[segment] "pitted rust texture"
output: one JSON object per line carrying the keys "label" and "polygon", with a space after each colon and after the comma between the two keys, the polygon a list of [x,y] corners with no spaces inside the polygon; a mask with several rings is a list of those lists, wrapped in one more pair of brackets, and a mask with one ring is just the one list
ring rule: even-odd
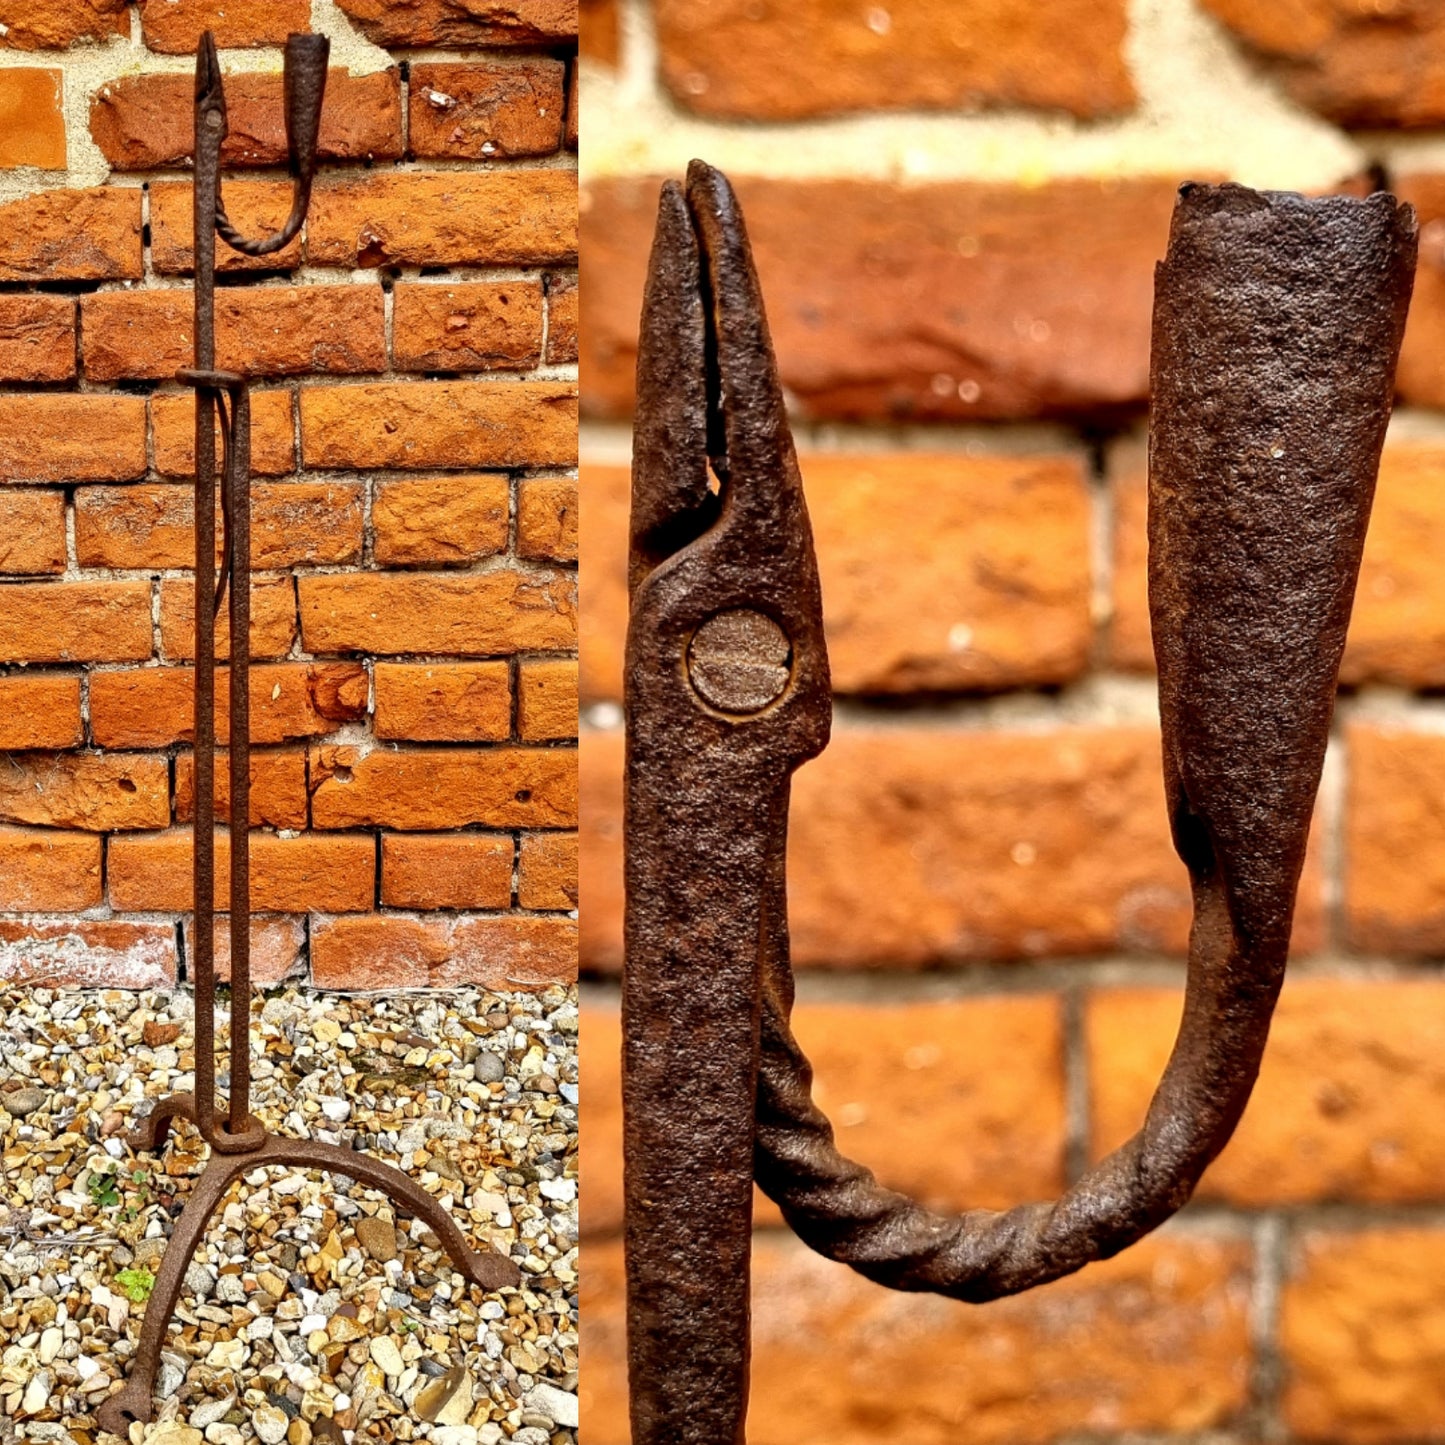
{"label": "pitted rust texture", "polygon": [[[521,1271],[503,1254],[474,1252],[440,1202],[401,1173],[351,1149],[315,1141],[272,1138],[250,1112],[249,685],[250,645],[250,401],[246,379],[215,368],[215,234],[252,257],[287,245],[304,224],[313,177],[330,42],[324,36],[292,35],[285,52],[285,102],[293,192],[293,211],[280,233],[255,242],[239,235],[226,217],[220,194],[220,151],[227,132],[224,87],[213,35],[207,31],[197,52],[195,119],[195,364],[176,375],[196,392],[194,818],[193,979],[195,991],[196,1064],[194,1093],[163,1098],[129,1140],[138,1153],[162,1148],[176,1118],[193,1123],[213,1153],[171,1235],[144,1318],[129,1381],[97,1412],[100,1428],[125,1437],[132,1423],[150,1421],[160,1353],[188,1266],[213,1212],[235,1179],[257,1167],[288,1165],[338,1172],[385,1192],[402,1212],[420,1218],[435,1232],[464,1276],[487,1291],[518,1285]],[[231,859],[228,900],[232,1004],[230,1018],[230,1098],[224,1120],[216,1110],[214,922],[214,668],[216,615],[229,593],[230,686],[229,690]],[[218,415],[223,445],[221,567],[217,575],[215,427]]]}
{"label": "pitted rust texture", "polygon": [[[753,1177],[808,1245],[891,1287],[980,1302],[1045,1283],[1122,1250],[1181,1208],[1234,1129],[1254,1084],[1280,982],[1414,271],[1414,214],[1383,194],[1359,201],[1186,185],[1158,274],[1153,345],[1150,511],[1150,603],[1159,665],[1166,788],[1175,844],[1191,875],[1194,915],[1181,1031],[1141,1132],[1052,1202],[942,1217],[887,1189],[836,1150],[830,1125],[810,1099],[811,1071],[789,1028],[793,988],[787,941],[785,858],[789,776],[826,743],[830,712],[817,576],[798,477],[740,219],[724,179],[694,163],[685,207],[676,188],[665,189],[644,317],[634,475],[633,604],[628,646],[627,923],[624,1010],[630,1353],[635,1445],[709,1445],[742,1439],[747,1365],[746,1261]],[[792,648],[782,700],[755,713],[729,712],[688,686],[685,654],[711,616],[736,608],[771,616]],[[728,360],[734,330],[754,338],[743,362]],[[741,465],[734,436],[766,436]],[[702,446],[711,452],[721,497],[708,491]],[[754,309],[742,328],[718,298]]]}

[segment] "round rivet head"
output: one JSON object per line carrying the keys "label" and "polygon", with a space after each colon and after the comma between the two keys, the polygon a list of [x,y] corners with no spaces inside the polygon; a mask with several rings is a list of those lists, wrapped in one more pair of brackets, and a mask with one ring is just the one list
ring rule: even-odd
{"label": "round rivet head", "polygon": [[730,609],[711,616],[695,633],[689,646],[687,660],[690,682],[701,698],[718,711],[743,715],[761,711],[782,696],[790,678],[792,650],[787,634],[769,617],[751,609]]}

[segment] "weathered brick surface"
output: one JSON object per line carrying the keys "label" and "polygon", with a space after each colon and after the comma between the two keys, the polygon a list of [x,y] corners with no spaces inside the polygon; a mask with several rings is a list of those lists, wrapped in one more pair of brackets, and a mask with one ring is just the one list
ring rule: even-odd
{"label": "weathered brick surface", "polygon": [[360,266],[494,265],[524,266],[566,263],[575,260],[578,248],[576,178],[573,172],[541,168],[478,174],[464,171],[384,173],[362,178],[321,179],[316,187],[308,230],[308,256],[313,263],[329,265]]}
{"label": "weathered brick surface", "polygon": [[76,303],[68,297],[18,294],[0,295],[0,381],[24,383],[65,381],[74,376],[76,369]]}
{"label": "weathered brick surface", "polygon": [[953,0],[922,0],[875,13],[817,0],[770,8],[751,6],[744,0],[659,0],[656,11],[662,79],[678,104],[707,116],[751,120],[789,120],[856,110],[899,109],[971,110],[986,105],[1062,110],[1087,119],[1132,109],[1135,94],[1123,51],[1128,15],[1123,0],[1092,4],[1085,0],[988,0],[971,6],[964,26]]}
{"label": "weathered brick surface", "polygon": [[549,289],[547,359],[550,365],[574,363],[578,361],[578,285],[574,282],[557,282]]}
{"label": "weathered brick surface", "polygon": [[388,907],[407,909],[501,910],[510,907],[515,847],[510,837],[478,834],[384,834],[381,849],[381,902]]}
{"label": "weathered brick surface", "polygon": [[63,572],[66,562],[64,493],[56,489],[27,488],[0,491],[0,574],[19,575],[41,575]]}
{"label": "weathered brick surface", "polygon": [[578,728],[578,666],[575,659],[524,659],[519,668],[517,704],[518,735],[525,741],[534,742],[562,741],[576,737]]}
{"label": "weathered brick surface", "polygon": [[563,42],[576,37],[578,26],[578,0],[340,0],[341,8],[373,42],[385,46],[410,47],[533,46]]}
{"label": "weathered brick surface", "polygon": [[[802,463],[822,585],[833,688],[840,693],[987,691],[1068,682],[1085,671],[1092,639],[1088,501],[1082,459],[1068,454],[974,458],[906,453],[881,456],[803,456]],[[621,468],[587,468],[585,521],[589,566],[584,570],[585,690],[589,697],[620,697],[626,625],[628,474]]]}
{"label": "weathered brick surface", "polygon": [[[258,477],[287,475],[296,465],[295,432],[291,391],[283,389],[261,389],[252,392],[252,475]],[[193,394],[165,394],[152,397],[150,405],[156,470],[165,476],[193,477],[195,466],[195,407]],[[220,453],[219,420],[217,424],[218,457]]]}
{"label": "weathered brick surface", "polygon": [[1365,1444],[1435,1438],[1445,1429],[1445,1383],[1438,1368],[1438,1341],[1445,1328],[1445,1304],[1438,1284],[1445,1259],[1445,1234],[1431,1228],[1377,1228],[1339,1231],[1309,1230],[1298,1239],[1281,1300],[1280,1333],[1284,1365],[1284,1418],[1295,1439]]}
{"label": "weathered brick surface", "polygon": [[[1169,845],[1156,731],[1140,726],[1061,728],[1030,732],[914,728],[838,729],[823,756],[799,771],[793,785],[788,875],[793,958],[802,967],[917,968],[972,960],[1185,950],[1190,911],[1186,872]],[[584,874],[584,957],[590,966],[613,969],[621,962],[621,736],[588,735],[582,748]],[[1320,949],[1325,934],[1320,857],[1312,848],[1302,883],[1294,940],[1297,955]]]}
{"label": "weathered brick surface", "polygon": [[385,480],[377,485],[372,506],[373,547],[376,563],[388,567],[442,563],[468,563],[506,550],[508,536],[509,484],[503,475],[453,475],[433,478]]}
{"label": "weathered brick surface", "polygon": [[[219,290],[216,300],[217,366],[243,374],[268,377],[314,373],[368,373],[386,369],[383,296],[380,287],[344,285]],[[190,290],[108,292],[85,298],[81,305],[85,372],[89,380],[168,379],[193,360],[193,302]]]}
{"label": "weathered brick surface", "polygon": [[471,983],[493,988],[528,988],[572,981],[576,975],[576,925],[566,918],[512,915],[498,917],[457,915],[432,917],[401,914],[368,914],[315,921],[312,931],[312,973],[320,987],[373,988],[424,987],[449,989]]}
{"label": "weathered brick surface", "polygon": [[63,73],[55,69],[19,67],[0,70],[0,170],[28,166],[49,170],[62,170],[66,166],[67,150],[63,111]]}
{"label": "weathered brick surface", "polygon": [[[334,913],[368,911],[375,905],[376,841],[369,835],[307,833],[296,838],[256,831],[250,838],[250,897],[253,910],[297,914],[315,910]],[[193,895],[193,838],[189,827],[145,835],[112,839],[107,852],[107,888],[112,907],[123,910],[190,911]],[[216,832],[214,906],[224,908],[229,900],[230,837],[226,831]]]}
{"label": "weathered brick surface", "polygon": [[137,580],[0,585],[0,660],[7,662],[107,662],[144,660],[152,654],[151,583]]}
{"label": "weathered brick surface", "polygon": [[0,677],[0,751],[70,748],[84,740],[81,707],[81,681],[78,673],[45,673],[24,671]]}
{"label": "weathered brick surface", "polygon": [[129,480],[141,477],[146,469],[145,401],[137,397],[48,393],[0,395],[0,482],[60,482]]}
{"label": "weathered brick surface", "polygon": [[567,650],[575,641],[575,579],[567,575],[500,570],[482,573],[388,573],[311,575],[298,578],[302,635],[306,650],[315,653],[365,652],[381,655],[428,654],[487,656],[527,650]]}
{"label": "weathered brick surface", "polygon": [[102,43],[116,36],[129,36],[131,28],[126,0],[0,0],[0,47],[24,50],[48,50],[61,49],[86,41]]}
{"label": "weathered brick surface", "polygon": [[[839,1148],[874,1171],[882,1183],[946,1213],[969,1208],[1001,1208],[1058,1194],[1064,1185],[1065,1093],[1061,1003],[1053,994],[910,1003],[890,1001],[867,1004],[802,1003],[794,1013],[795,1034],[815,1069],[814,1097],[833,1122]],[[616,1012],[591,1007],[584,1013],[585,1067],[582,1127],[582,1221],[589,1236],[619,1232],[622,1223],[620,1033]],[[759,1197],[759,1220],[781,1223],[775,1208]],[[967,1141],[967,1147],[939,1148],[939,1140]]]}
{"label": "weathered brick surface", "polygon": [[313,824],[319,828],[385,827],[407,831],[437,831],[477,826],[491,828],[568,828],[577,825],[577,773],[575,752],[561,749],[500,747],[482,749],[366,750],[354,746],[322,745],[313,749],[308,763]]}
{"label": "weathered brick surface", "polygon": [[[578,559],[578,483],[572,479],[524,478],[518,487],[517,548],[519,555],[536,560],[575,563]],[[605,567],[605,558],[599,554],[591,565],[596,569]]]}
{"label": "weathered brick surface", "polygon": [[559,59],[537,58],[511,64],[429,62],[414,64],[411,71],[409,146],[413,155],[426,159],[490,159],[549,155],[560,149],[564,119],[566,66]]}
{"label": "weathered brick surface", "polygon": [[[941,1298],[885,1291],[790,1240],[768,1237],[754,1250],[753,1361],[749,1438],[756,1445],[874,1445],[881,1440],[918,1445],[1035,1445],[1084,1434],[1179,1433],[1227,1428],[1239,1418],[1248,1398],[1251,1262],[1247,1245],[1214,1237],[1183,1234],[1145,1242],[1118,1257],[1051,1286],[972,1310]],[[580,1389],[590,1445],[623,1445],[628,1439],[624,1378],[623,1277],[620,1243],[589,1244],[580,1311],[586,1362]],[[907,1406],[889,1395],[887,1381],[908,1380]]]}
{"label": "weathered brick surface", "polygon": [[[146,170],[175,167],[192,162],[193,128],[176,122],[194,106],[194,79],[186,74],[156,73],[121,77],[103,84],[91,101],[90,124],[92,138],[116,170]],[[399,72],[391,70],[360,76],[334,69],[328,74],[319,138],[319,157],[332,160],[394,160],[401,156],[401,98]],[[287,163],[282,76],[239,71],[226,77],[228,135],[222,145],[222,164],[228,166],[272,166]]]}
{"label": "weathered brick surface", "polygon": [[419,741],[502,741],[511,735],[512,705],[510,670],[506,661],[475,663],[375,664],[375,735],[380,738]]}
{"label": "weathered brick surface", "polygon": [[[1204,1177],[1199,1194],[1249,1208],[1337,1201],[1387,1203],[1440,1200],[1445,1190],[1445,1142],[1435,1124],[1445,1087],[1445,990],[1435,981],[1335,979],[1288,980],[1278,1005],[1259,1082],[1235,1137]],[[1093,1151],[1099,1157],[1139,1129],[1179,1024],[1181,992],[1173,989],[1121,989],[1092,992],[1085,1013]]]}
{"label": "weathered brick surface", "polygon": [[539,282],[478,282],[459,285],[403,284],[393,292],[394,360],[399,370],[435,372],[465,372],[496,369],[526,370],[536,366],[542,357],[543,293]]}
{"label": "weathered brick surface", "polygon": [[[283,829],[303,829],[309,822],[306,751],[299,748],[255,749],[250,759],[250,825]],[[194,820],[194,760],[189,752],[179,753],[175,765],[175,821],[184,825]],[[218,749],[215,760],[214,803],[216,822],[227,823],[230,817],[229,753]]]}
{"label": "weathered brick surface", "polygon": [[523,909],[571,911],[578,906],[578,838],[576,833],[529,833],[522,836],[518,877],[518,902]]}
{"label": "weathered brick surface", "polygon": [[[959,420],[1105,412],[1145,400],[1154,262],[1163,254],[1175,188],[1169,180],[1054,181],[1040,187],[958,182],[902,186],[876,181],[757,179],[734,175],[757,261],[781,374],[805,415],[827,418]],[[584,360],[589,415],[618,416],[631,410],[642,285],[657,205],[658,181],[646,178],[606,178],[589,184],[584,199],[589,285],[582,289]]]}
{"label": "weathered brick surface", "polygon": [[98,835],[0,825],[0,909],[13,912],[60,912],[79,911],[98,906],[102,899],[102,840]]}
{"label": "weathered brick surface", "polygon": [[378,383],[348,386],[303,387],[300,394],[303,460],[307,467],[429,469],[445,467],[567,466],[575,462],[577,443],[577,389],[574,383],[543,382],[459,381],[447,382]]}
{"label": "weathered brick surface", "polygon": [[165,922],[67,919],[63,921],[13,920],[0,919],[0,979],[12,987],[156,988],[174,983],[179,969],[175,926]]}
{"label": "weathered brick surface", "polygon": [[0,821],[96,832],[115,832],[164,827],[169,820],[169,780],[166,759],[156,755],[30,752],[10,754],[0,772]]}
{"label": "weathered brick surface", "polygon": [[240,7],[227,0],[141,0],[140,15],[145,46],[151,51],[164,54],[194,54],[203,31],[212,30],[219,48],[226,49],[283,45],[290,33],[305,33],[311,30],[309,0],[252,0]]}
{"label": "weathered brick surface", "polygon": [[[260,916],[253,915],[251,920],[250,972],[253,986],[270,987],[295,973],[305,959],[306,929],[304,918],[284,915]],[[216,913],[213,934],[214,963],[218,981],[230,982],[230,943],[229,914]],[[195,959],[193,919],[187,918],[182,922],[188,959]]]}
{"label": "weathered brick surface", "polygon": [[1397,194],[1416,208],[1420,226],[1419,258],[1412,301],[1397,374],[1397,388],[1403,400],[1425,406],[1440,406],[1445,400],[1445,366],[1441,360],[1441,346],[1445,339],[1445,175],[1430,172],[1404,174],[1392,183]]}
{"label": "weathered brick surface", "polygon": [[139,278],[143,273],[142,232],[142,196],[139,189],[101,188],[52,190],[0,205],[0,282],[79,281]]}
{"label": "weathered brick surface", "polygon": [[[250,641],[253,662],[285,657],[298,636],[294,582],[290,575],[256,573],[252,580]],[[173,663],[195,660],[194,586],[190,579],[172,578],[160,582],[160,632],[163,658]],[[219,659],[229,658],[229,626],[223,622],[217,625],[215,656]]]}
{"label": "weathered brick surface", "polygon": [[[193,187],[187,182],[157,182],[150,185],[151,260],[157,272],[167,275],[189,274],[193,269]],[[229,181],[223,190],[228,214],[233,223],[247,236],[271,235],[281,229],[292,206],[292,187],[288,181]],[[261,257],[248,257],[219,241],[215,252],[219,272],[294,270],[302,261],[302,240],[298,237],[280,251]]]}

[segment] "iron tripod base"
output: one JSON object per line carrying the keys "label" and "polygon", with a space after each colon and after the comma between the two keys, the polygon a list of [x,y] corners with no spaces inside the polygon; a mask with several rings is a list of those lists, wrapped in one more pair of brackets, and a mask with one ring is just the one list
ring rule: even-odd
{"label": "iron tripod base", "polygon": [[[488,1292],[520,1284],[520,1271],[510,1259],[493,1251],[475,1253],[440,1202],[394,1167],[338,1145],[270,1136],[254,1118],[244,1135],[219,1134],[210,1159],[178,1221],[166,1248],[144,1316],[137,1352],[127,1384],[104,1402],[97,1415],[100,1428],[125,1438],[132,1422],[149,1423],[153,1414],[153,1390],[167,1328],[182,1291],[185,1275],[211,1216],[235,1180],[255,1168],[276,1165],[321,1169],[345,1175],[385,1193],[402,1214],[420,1219],[433,1230],[463,1276]],[[194,1096],[177,1094],[162,1101],[134,1131],[130,1141],[138,1153],[163,1148],[173,1118],[196,1119]]]}

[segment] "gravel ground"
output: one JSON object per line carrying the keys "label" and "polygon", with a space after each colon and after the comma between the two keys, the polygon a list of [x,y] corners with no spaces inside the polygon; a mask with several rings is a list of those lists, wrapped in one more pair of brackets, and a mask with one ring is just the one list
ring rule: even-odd
{"label": "gravel ground", "polygon": [[[489,1295],[464,1281],[419,1221],[394,1221],[391,1202],[368,1188],[280,1168],[253,1171],[229,1192],[198,1251],[163,1354],[155,1423],[133,1427],[131,1441],[167,1445],[434,1440],[440,1445],[574,1445],[577,1407],[576,991],[342,996],[289,987],[252,1001],[253,1110],[273,1132],[362,1145],[442,1197],[473,1242],[502,1249],[522,1267],[523,1287]],[[164,1094],[192,1086],[193,1001],[188,992],[37,991],[0,992],[0,1445],[26,1440],[115,1445],[94,1415],[129,1367],[154,1270],[207,1151],[184,1123],[159,1158],[133,1154],[125,1130]]]}

